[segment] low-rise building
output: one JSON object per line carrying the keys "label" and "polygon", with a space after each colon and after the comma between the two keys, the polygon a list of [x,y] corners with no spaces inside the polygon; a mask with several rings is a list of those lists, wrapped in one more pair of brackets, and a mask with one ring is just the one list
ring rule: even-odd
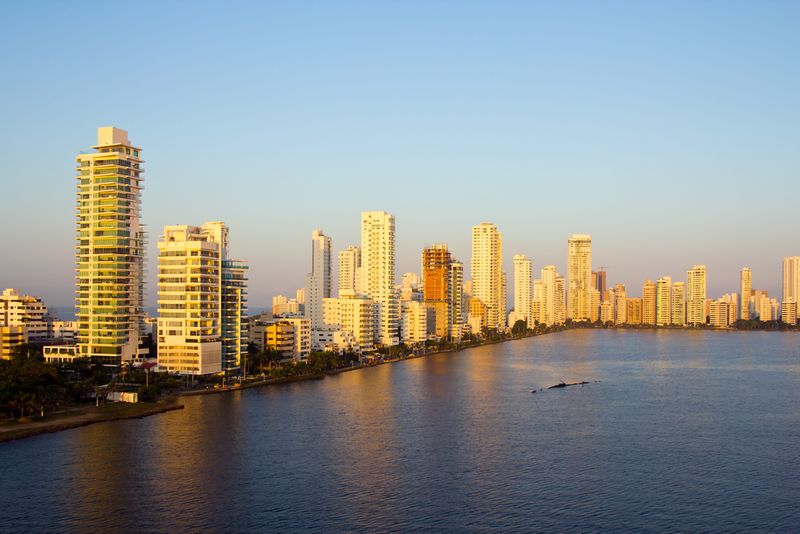
{"label": "low-rise building", "polygon": [[0,326],[0,359],[10,359],[16,346],[29,342],[27,328],[23,326]]}

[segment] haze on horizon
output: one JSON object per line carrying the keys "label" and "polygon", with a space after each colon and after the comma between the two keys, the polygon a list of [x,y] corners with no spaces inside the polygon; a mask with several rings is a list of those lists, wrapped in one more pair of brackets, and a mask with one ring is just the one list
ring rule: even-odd
{"label": "haze on horizon", "polygon": [[96,144],[96,127],[111,125],[128,130],[133,144],[143,148],[145,174],[142,213],[149,230],[147,306],[155,302],[156,243],[164,225],[223,220],[231,227],[231,254],[250,263],[250,306],[267,306],[275,293],[294,294],[310,267],[310,235],[316,227],[332,237],[334,252],[358,241],[361,210],[386,210],[397,219],[397,275],[418,270],[424,245],[445,242],[469,270],[471,226],[493,221],[503,234],[506,271],[513,280],[512,255],[522,253],[533,259],[535,277],[543,265],[554,264],[566,275],[566,239],[573,232],[593,235],[593,266],[607,265],[609,283],[625,283],[631,295],[640,295],[642,281],[668,275],[683,281],[689,266],[707,264],[710,298],[738,290],[738,270],[745,265],[753,269],[753,285],[779,297],[782,257],[800,254],[797,234],[800,193],[800,4],[791,2],[557,3],[443,1],[391,3],[342,2],[186,4],[149,2],[111,10],[105,3],[5,3],[0,6],[0,67],[0,179],[2,184],[0,285],[43,297],[50,306],[71,306],[74,287],[75,154]]}

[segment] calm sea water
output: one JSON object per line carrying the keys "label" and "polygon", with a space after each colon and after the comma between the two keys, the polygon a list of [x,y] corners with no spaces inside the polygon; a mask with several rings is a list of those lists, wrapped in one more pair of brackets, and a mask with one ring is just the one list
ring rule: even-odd
{"label": "calm sea water", "polygon": [[[786,333],[574,331],[346,373],[323,380],[219,395],[185,398],[186,409],[139,420],[102,424],[0,445],[0,529],[6,531],[353,531],[609,531],[800,531],[800,335]],[[561,381],[601,381],[585,386],[530,393]]]}

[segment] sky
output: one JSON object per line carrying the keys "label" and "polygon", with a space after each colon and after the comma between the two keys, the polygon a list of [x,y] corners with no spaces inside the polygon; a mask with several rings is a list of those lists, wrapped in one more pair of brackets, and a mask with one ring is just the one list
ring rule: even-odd
{"label": "sky", "polygon": [[644,279],[668,275],[682,281],[693,264],[707,264],[709,297],[737,291],[739,268],[753,268],[753,285],[779,297],[782,257],[800,254],[800,3],[789,1],[594,2],[434,1],[290,2],[1,2],[0,14],[0,285],[43,297],[53,307],[73,304],[75,156],[96,143],[96,127],[111,125],[128,130],[131,141],[143,149],[145,172],[142,213],[149,232],[147,306],[155,303],[156,243],[164,225],[223,220],[230,226],[232,255],[250,262],[250,307],[270,306],[274,294],[295,294],[310,267],[310,233],[317,227],[332,237],[334,252],[358,242],[361,210],[385,210],[397,216],[397,275],[418,270],[423,246],[444,241],[469,270],[471,226],[493,221],[503,234],[506,272],[513,279],[512,255],[522,253],[533,259],[535,273],[551,263],[566,275],[566,242],[573,232],[593,235],[593,264],[606,266],[609,284],[626,283],[629,295],[639,295]]}

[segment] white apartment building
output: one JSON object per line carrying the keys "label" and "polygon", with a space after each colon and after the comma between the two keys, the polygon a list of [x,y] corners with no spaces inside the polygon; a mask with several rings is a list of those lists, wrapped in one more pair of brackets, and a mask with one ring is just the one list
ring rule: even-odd
{"label": "white apartment building", "polygon": [[672,287],[671,306],[671,324],[674,325],[682,326],[686,325],[686,286],[684,282],[675,282]]}
{"label": "white apartment building", "polygon": [[[374,350],[375,328],[375,303],[370,299],[360,298],[352,294],[348,296],[323,299],[323,319],[326,331],[333,332],[339,330],[346,334],[342,339],[352,339],[362,352],[368,352]],[[333,339],[333,335],[329,336],[318,336],[315,332],[314,337],[321,340]],[[340,351],[348,347],[339,347]],[[319,343],[315,339],[314,343]]]}
{"label": "white apartment building", "polygon": [[[533,327],[532,314],[532,261],[523,254],[518,254],[513,257],[514,269],[514,310],[516,319],[524,320],[529,327]],[[513,326],[514,322],[509,321],[509,326]]]}
{"label": "white apartment building", "polygon": [[245,315],[246,289],[243,266],[227,258],[228,244],[228,229],[222,222],[209,222],[200,227],[184,225],[166,226],[162,237],[158,244],[159,256],[158,276],[158,365],[161,370],[183,374],[206,375],[238,368],[246,343],[247,336]]}
{"label": "white apartment building", "polygon": [[361,261],[363,294],[375,303],[375,342],[385,346],[393,346],[398,344],[399,301],[395,291],[395,219],[393,215],[382,211],[368,211],[361,214]]}
{"label": "white apartment building", "polygon": [[338,257],[338,291],[337,295],[340,297],[345,293],[358,293],[360,289],[361,253],[360,247],[356,245],[350,245],[347,249],[339,252]]}
{"label": "white apartment building", "polygon": [[28,343],[41,344],[49,341],[52,337],[52,320],[49,315],[47,307],[40,298],[27,295],[21,295],[16,289],[6,288],[0,297],[0,327],[24,327],[27,341]]}
{"label": "white apartment building", "polygon": [[656,324],[660,326],[670,325],[672,322],[672,278],[668,276],[663,276],[656,281]]}
{"label": "white apartment building", "polygon": [[691,325],[706,324],[705,310],[706,292],[706,265],[696,265],[687,271],[687,323]]}
{"label": "white apartment building", "polygon": [[305,308],[305,316],[311,320],[311,329],[317,329],[323,327],[322,299],[331,297],[332,284],[331,261],[331,238],[327,236],[320,229],[315,229],[312,233],[312,268],[306,279],[305,294],[306,301]]}
{"label": "white apartment building", "polygon": [[401,308],[400,329],[400,341],[406,345],[423,342],[427,339],[429,307],[423,302],[414,300],[405,300],[400,303]]}
{"label": "white apartment building", "polygon": [[483,223],[472,227],[472,255],[471,264],[472,286],[472,299],[478,299],[486,308],[486,322],[484,326],[488,328],[501,328],[505,326],[506,315],[505,304],[505,297],[503,293],[503,285],[502,236],[495,225],[491,223]]}
{"label": "white apartment building", "polygon": [[752,288],[752,273],[750,268],[745,267],[740,270],[740,317],[743,320],[750,320],[750,306],[749,306]]}

